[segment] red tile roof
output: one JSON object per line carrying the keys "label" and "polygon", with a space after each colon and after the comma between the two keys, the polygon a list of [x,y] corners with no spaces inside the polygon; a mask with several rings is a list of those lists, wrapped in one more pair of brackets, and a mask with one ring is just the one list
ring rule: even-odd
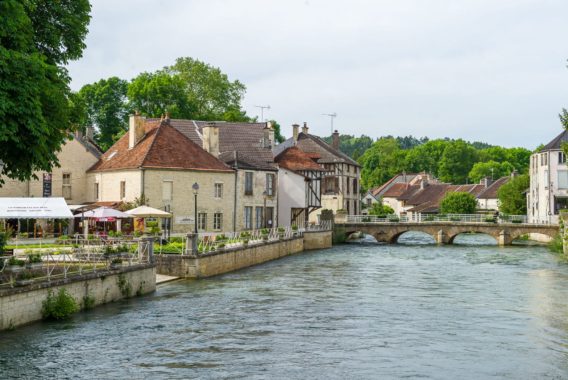
{"label": "red tile roof", "polygon": [[385,197],[395,198],[398,197],[404,193],[409,187],[409,183],[395,183],[390,186],[390,188],[385,191],[382,195],[383,199]]}
{"label": "red tile roof", "polygon": [[507,176],[499,179],[494,182],[481,192],[478,196],[479,199],[497,199],[498,197],[498,190],[504,185],[509,182],[510,178],[511,177]]}
{"label": "red tile roof", "polygon": [[231,168],[204,150],[170,125],[167,121],[159,122],[146,122],[145,127],[146,134],[138,144],[129,150],[129,138],[128,133],[121,137],[100,159],[89,171],[107,171],[123,169],[146,168],[180,169],[231,172]]}
{"label": "red tile roof", "polygon": [[280,165],[278,166],[294,171],[324,171],[323,167],[312,160],[310,156],[298,148],[296,147],[290,147],[275,157],[275,161]]}

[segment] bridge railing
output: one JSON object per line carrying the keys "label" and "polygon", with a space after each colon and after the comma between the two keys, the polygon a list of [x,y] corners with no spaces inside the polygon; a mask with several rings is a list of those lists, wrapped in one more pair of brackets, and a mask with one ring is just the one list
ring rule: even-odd
{"label": "bridge railing", "polygon": [[387,216],[361,215],[350,215],[346,216],[346,223],[434,223],[438,222],[461,223],[489,223],[502,224],[507,223],[524,224],[528,224],[527,215],[501,215],[497,216],[492,214],[426,214],[414,213],[409,216],[385,215]]}

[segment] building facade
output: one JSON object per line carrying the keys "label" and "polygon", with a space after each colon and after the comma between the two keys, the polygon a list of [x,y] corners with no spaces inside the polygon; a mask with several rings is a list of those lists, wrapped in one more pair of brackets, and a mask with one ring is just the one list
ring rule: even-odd
{"label": "building facade", "polygon": [[527,205],[528,221],[531,223],[558,223],[560,210],[568,208],[568,168],[566,164],[566,156],[562,150],[562,144],[568,141],[568,131],[565,130],[554,139],[546,145],[539,151],[531,155],[529,172],[530,174],[530,187],[527,196]]}

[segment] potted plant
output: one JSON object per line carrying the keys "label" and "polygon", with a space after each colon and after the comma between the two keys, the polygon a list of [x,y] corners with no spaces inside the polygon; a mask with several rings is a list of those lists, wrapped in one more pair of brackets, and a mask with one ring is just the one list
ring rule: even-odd
{"label": "potted plant", "polygon": [[42,257],[40,253],[30,253],[32,254],[28,254],[28,259],[26,265],[26,267],[30,269],[35,268],[42,267],[42,261],[43,263]]}
{"label": "potted plant", "polygon": [[269,230],[266,228],[262,228],[260,232],[261,232],[262,240],[267,241],[269,236]]}
{"label": "potted plant", "polygon": [[14,256],[12,256],[8,261],[8,269],[12,272],[18,272],[22,270],[23,269],[26,262],[23,260],[18,259]]}
{"label": "potted plant", "polygon": [[285,228],[281,227],[278,227],[277,231],[278,231],[279,238],[282,239],[285,237]]}

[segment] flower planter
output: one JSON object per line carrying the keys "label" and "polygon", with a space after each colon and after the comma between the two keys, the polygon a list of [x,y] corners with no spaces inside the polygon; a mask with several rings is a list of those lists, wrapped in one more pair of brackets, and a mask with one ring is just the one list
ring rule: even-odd
{"label": "flower planter", "polygon": [[16,265],[7,265],[6,270],[11,272],[16,273],[21,271],[25,269],[24,266]]}

